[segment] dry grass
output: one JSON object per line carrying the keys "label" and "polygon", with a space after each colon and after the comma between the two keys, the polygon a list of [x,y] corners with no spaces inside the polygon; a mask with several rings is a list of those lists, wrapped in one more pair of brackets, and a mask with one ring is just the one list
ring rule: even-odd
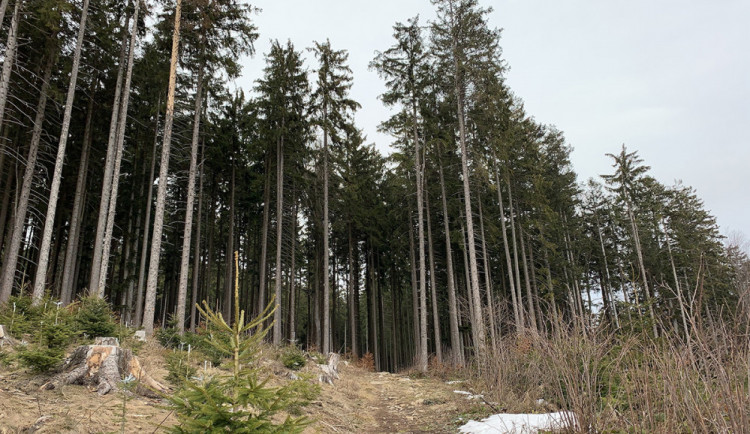
{"label": "dry grass", "polygon": [[469,369],[473,386],[487,392],[505,412],[546,411],[560,409],[571,410],[577,415],[579,431],[594,432],[628,431],[669,433],[678,432],[745,432],[750,425],[750,402],[748,378],[750,359],[746,329],[739,317],[736,321],[712,319],[710,328],[701,320],[692,321],[690,339],[666,335],[656,339],[644,333],[615,332],[605,327],[593,330],[559,324],[551,335],[528,334],[503,338],[494,351]]}

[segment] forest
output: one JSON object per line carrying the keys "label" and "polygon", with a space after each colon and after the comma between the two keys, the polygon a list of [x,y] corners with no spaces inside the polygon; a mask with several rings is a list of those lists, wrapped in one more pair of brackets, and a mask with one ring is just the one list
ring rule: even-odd
{"label": "forest", "polygon": [[[437,19],[394,17],[392,44],[373,54],[370,66],[387,85],[381,100],[394,113],[379,126],[394,138],[392,153],[382,154],[357,125],[358,102],[349,95],[354,80],[346,49],[321,40],[304,47],[276,40],[268,53],[255,53],[254,44],[263,33],[252,21],[259,10],[238,0],[2,0],[0,6],[2,69],[0,80],[0,305],[27,295],[37,304],[52,297],[64,306],[87,294],[107,301],[123,325],[153,332],[171,326],[179,333],[199,329],[206,319],[197,307],[202,301],[231,321],[236,275],[240,307],[256,318],[270,302],[275,309],[268,320],[268,343],[346,354],[355,359],[370,353],[376,370],[393,372],[412,367],[425,373],[431,366],[475,364],[496,354],[509,338],[600,330],[687,343],[719,323],[744,328],[750,315],[750,260],[739,246],[726,244],[717,223],[691,186],[660,184],[637,152],[626,145],[609,150],[610,164],[599,179],[579,181],[570,161],[571,148],[560,129],[537,122],[506,83],[501,32],[489,24],[488,11],[475,0],[432,0]],[[266,68],[250,90],[231,85],[242,73],[243,56],[264,56]]]}

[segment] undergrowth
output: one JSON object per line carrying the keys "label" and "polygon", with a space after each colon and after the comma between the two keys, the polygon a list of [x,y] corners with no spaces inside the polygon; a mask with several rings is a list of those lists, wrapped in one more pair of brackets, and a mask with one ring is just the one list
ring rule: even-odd
{"label": "undergrowth", "polygon": [[658,337],[652,336],[648,327],[634,330],[616,330],[607,324],[594,328],[558,323],[546,334],[531,332],[505,337],[472,366],[464,371],[473,387],[483,391],[508,412],[569,410],[575,414],[577,430],[590,432],[743,432],[750,424],[750,397],[749,392],[750,354],[745,322],[739,317],[735,321],[709,319],[711,326],[699,317],[690,322],[690,333],[687,338],[669,330]]}
{"label": "undergrowth", "polygon": [[[93,297],[85,297],[64,307],[53,299],[45,298],[35,305],[29,296],[11,297],[5,305],[0,306],[0,324],[5,324],[7,333],[22,344],[15,347],[15,354],[5,356],[5,363],[16,361],[36,373],[45,373],[51,371],[61,363],[67,350],[74,344],[81,344],[89,342],[96,336],[112,336],[120,329],[108,304],[105,300]],[[120,335],[126,335],[127,331],[121,331]]]}

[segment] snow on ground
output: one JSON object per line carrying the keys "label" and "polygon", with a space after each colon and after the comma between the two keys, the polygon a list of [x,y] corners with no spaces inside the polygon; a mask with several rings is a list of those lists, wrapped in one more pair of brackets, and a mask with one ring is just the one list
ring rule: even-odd
{"label": "snow on ground", "polygon": [[555,430],[564,428],[570,424],[575,424],[575,415],[571,412],[564,412],[540,414],[496,414],[480,421],[470,421],[459,428],[459,432],[471,434],[487,434],[494,433],[523,434],[536,433],[542,430]]}

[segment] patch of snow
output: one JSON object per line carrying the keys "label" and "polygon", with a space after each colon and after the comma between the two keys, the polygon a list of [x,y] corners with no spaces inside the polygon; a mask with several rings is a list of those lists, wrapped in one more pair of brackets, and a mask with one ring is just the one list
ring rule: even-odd
{"label": "patch of snow", "polygon": [[453,385],[451,384],[456,384],[466,382],[463,380],[453,380],[449,381],[446,381],[446,384]]}
{"label": "patch of snow", "polygon": [[542,430],[548,431],[553,430],[559,430],[568,427],[571,422],[574,426],[576,423],[575,415],[571,412],[562,411],[564,412],[547,413],[543,414],[496,414],[484,419],[481,421],[470,421],[459,428],[459,432],[471,434],[483,434],[498,433],[519,434],[536,433]]}
{"label": "patch of snow", "polygon": [[452,391],[457,394],[466,395],[466,399],[482,399],[484,395],[478,394],[476,395],[466,391],[456,390]]}

